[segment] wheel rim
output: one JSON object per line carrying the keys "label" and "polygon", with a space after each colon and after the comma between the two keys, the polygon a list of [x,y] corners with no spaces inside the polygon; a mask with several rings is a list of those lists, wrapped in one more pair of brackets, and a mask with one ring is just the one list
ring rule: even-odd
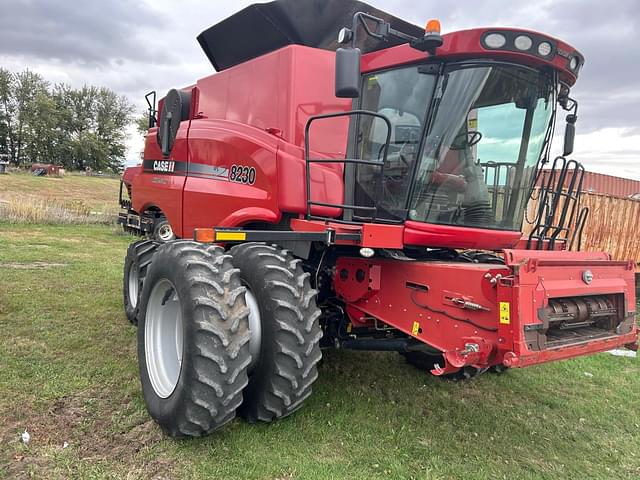
{"label": "wheel rim", "polygon": [[257,300],[255,296],[249,288],[249,287],[245,285],[246,289],[245,298],[246,303],[249,310],[249,325],[250,333],[249,348],[251,356],[251,362],[248,368],[250,373],[255,367],[259,360],[261,345],[261,319],[260,312]]}
{"label": "wheel rim", "polygon": [[153,288],[149,298],[145,318],[145,349],[146,365],[151,384],[156,394],[163,399],[170,396],[176,388],[180,374],[183,350],[183,337],[181,304],[174,285],[168,279],[162,279]]}
{"label": "wheel rim", "polygon": [[133,308],[137,307],[138,296],[139,290],[139,274],[138,269],[135,263],[130,266],[128,281],[128,290],[129,302]]}
{"label": "wheel rim", "polygon": [[171,227],[168,223],[164,223],[166,224],[161,225],[158,230],[158,236],[160,240],[165,242],[173,239],[173,232]]}

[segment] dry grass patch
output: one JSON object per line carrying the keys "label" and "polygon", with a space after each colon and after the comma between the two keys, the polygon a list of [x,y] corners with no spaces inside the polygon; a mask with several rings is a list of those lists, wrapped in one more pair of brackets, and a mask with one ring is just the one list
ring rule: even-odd
{"label": "dry grass patch", "polygon": [[26,174],[13,174],[9,175],[0,175],[0,220],[11,223],[34,224],[112,224],[119,210],[118,200],[119,180],[115,178],[91,177],[73,175],[62,178],[48,177],[36,177]]}
{"label": "dry grass patch", "polygon": [[91,209],[81,201],[75,200],[63,201],[51,198],[36,198],[28,196],[22,199],[14,198],[0,201],[0,220],[12,223],[43,224],[82,224],[99,223],[108,224],[113,222],[114,216],[92,213]]}

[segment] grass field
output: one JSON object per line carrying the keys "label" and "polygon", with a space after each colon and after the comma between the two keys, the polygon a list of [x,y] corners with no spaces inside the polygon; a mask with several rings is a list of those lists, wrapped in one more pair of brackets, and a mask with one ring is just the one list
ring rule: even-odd
{"label": "grass field", "polygon": [[100,223],[110,223],[119,210],[118,198],[119,186],[119,179],[111,177],[90,177],[78,174],[72,174],[61,178],[44,176],[36,177],[26,173],[13,173],[9,175],[0,175],[0,221],[15,223],[69,223],[73,224]]}
{"label": "grass field", "polygon": [[[327,351],[313,395],[305,407],[290,418],[271,425],[250,425],[238,419],[218,434],[198,440],[180,441],[164,438],[145,411],[137,374],[134,328],[127,324],[121,305],[122,260],[129,238],[116,233],[115,227],[95,225],[67,226],[0,225],[0,327],[4,335],[0,344],[0,474],[10,478],[70,478],[352,479],[413,478],[517,479],[526,478],[640,478],[640,360],[606,354],[509,372],[503,375],[484,375],[466,383],[451,383],[433,378],[406,365],[396,354]],[[27,446],[19,440],[25,428],[32,437]]]}

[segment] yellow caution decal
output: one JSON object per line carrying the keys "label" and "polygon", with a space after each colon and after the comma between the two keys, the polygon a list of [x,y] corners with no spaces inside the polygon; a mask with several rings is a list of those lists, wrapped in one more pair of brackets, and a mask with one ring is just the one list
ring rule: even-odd
{"label": "yellow caution decal", "polygon": [[420,324],[416,321],[414,321],[412,327],[412,334],[414,335],[418,335],[420,331]]}
{"label": "yellow caution decal", "polygon": [[216,231],[216,241],[246,241],[246,232],[234,232]]}
{"label": "yellow caution decal", "polygon": [[510,324],[510,303],[508,302],[500,302],[500,324],[504,324],[506,325]]}

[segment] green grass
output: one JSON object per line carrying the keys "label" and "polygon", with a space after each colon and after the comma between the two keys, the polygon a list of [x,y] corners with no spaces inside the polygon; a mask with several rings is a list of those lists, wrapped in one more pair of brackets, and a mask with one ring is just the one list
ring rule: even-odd
{"label": "green grass", "polygon": [[[278,479],[535,478],[640,478],[640,360],[604,354],[495,375],[484,375],[464,384],[440,381],[412,368],[394,354],[328,351],[320,368],[320,377],[306,406],[290,418],[270,425],[250,425],[238,419],[222,431],[203,439],[180,441],[164,438],[145,410],[137,375],[135,329],[127,324],[121,304],[121,270],[128,237],[117,234],[112,226],[33,226],[0,224],[0,382],[0,475],[12,478],[152,478]],[[29,445],[19,442],[19,434],[26,428],[32,435]]]}

